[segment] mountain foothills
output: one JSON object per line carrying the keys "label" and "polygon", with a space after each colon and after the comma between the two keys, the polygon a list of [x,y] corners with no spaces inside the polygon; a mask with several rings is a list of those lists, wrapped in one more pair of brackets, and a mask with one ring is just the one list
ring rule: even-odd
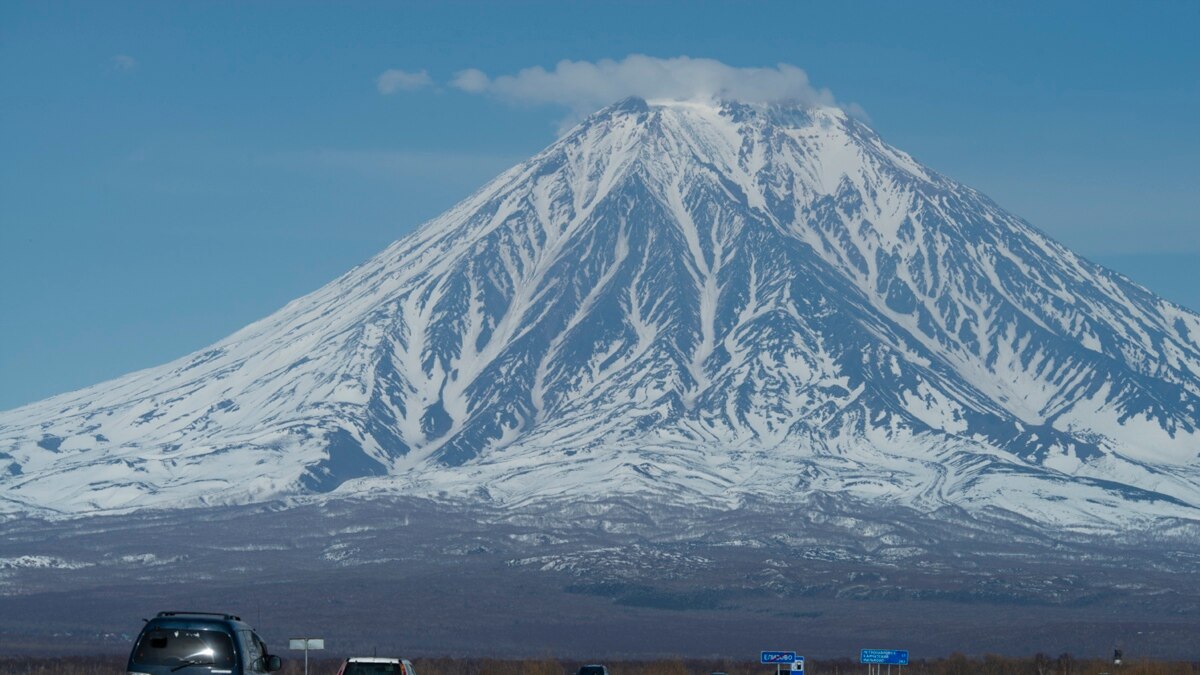
{"label": "mountain foothills", "polygon": [[1200,521],[1200,317],[1073,253],[974,190],[922,166],[837,108],[627,99],[598,112],[544,150],[349,273],[201,352],[162,366],[0,414],[0,513],[48,516],[252,503],[319,495],[387,494],[497,507],[620,498],[630,503],[732,509],[779,498],[985,515],[1057,531],[1194,531]]}

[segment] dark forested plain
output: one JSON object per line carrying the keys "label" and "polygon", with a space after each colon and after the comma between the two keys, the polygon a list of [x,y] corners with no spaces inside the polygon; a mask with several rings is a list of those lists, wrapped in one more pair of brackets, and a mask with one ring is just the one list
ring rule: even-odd
{"label": "dark forested plain", "polygon": [[290,636],[323,637],[335,654],[367,654],[390,647],[401,654],[520,659],[550,655],[628,660],[680,655],[697,658],[741,658],[765,649],[794,649],[815,659],[857,655],[860,648],[909,649],[915,657],[961,653],[1019,656],[1039,653],[1102,656],[1121,645],[1131,657],[1183,661],[1197,658],[1200,632],[1200,570],[1194,550],[1168,548],[1143,539],[1045,539],[1036,530],[976,528],[968,539],[949,527],[929,536],[916,513],[846,512],[846,517],[874,534],[856,541],[800,509],[770,513],[647,513],[615,503],[592,514],[519,514],[459,512],[412,500],[335,502],[285,508],[262,506],[104,518],[0,523],[0,626],[0,656],[81,656],[127,652],[144,620],[165,609],[238,613],[260,631],[270,647],[283,653]]}

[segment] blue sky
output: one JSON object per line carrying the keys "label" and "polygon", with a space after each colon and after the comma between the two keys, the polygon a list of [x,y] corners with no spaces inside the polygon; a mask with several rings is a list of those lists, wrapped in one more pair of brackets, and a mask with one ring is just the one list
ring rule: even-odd
{"label": "blue sky", "polygon": [[[1200,305],[1200,56],[1200,2],[593,3],[315,3],[7,2],[0,4],[0,343],[0,410],[164,362],[214,341],[327,282],[457,201],[491,176],[550,143],[567,111],[562,106],[504,101],[447,86],[457,73],[474,67],[494,76],[570,60],[622,59],[630,54],[705,57],[742,67],[794,64],[840,101],[859,104],[884,138],[941,172],[968,183],[1078,251],[1195,310]],[[388,69],[427,73],[431,84],[383,95],[376,79]]]}

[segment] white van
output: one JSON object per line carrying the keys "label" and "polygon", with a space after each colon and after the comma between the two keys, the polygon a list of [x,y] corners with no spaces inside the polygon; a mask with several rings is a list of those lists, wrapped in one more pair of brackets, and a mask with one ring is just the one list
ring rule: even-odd
{"label": "white van", "polygon": [[374,657],[351,657],[345,661],[338,672],[338,675],[417,675],[410,661],[396,658]]}

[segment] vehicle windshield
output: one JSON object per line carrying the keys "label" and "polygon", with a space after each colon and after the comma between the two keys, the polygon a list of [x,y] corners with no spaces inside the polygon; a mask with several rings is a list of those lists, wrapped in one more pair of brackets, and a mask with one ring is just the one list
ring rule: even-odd
{"label": "vehicle windshield", "polygon": [[223,668],[232,668],[235,664],[233,646],[229,635],[220,631],[205,630],[156,628],[145,631],[139,639],[133,654],[132,662],[137,665],[182,667],[181,672],[189,665]]}
{"label": "vehicle windshield", "polygon": [[577,675],[607,675],[607,674],[603,666],[586,666],[579,669]]}
{"label": "vehicle windshield", "polygon": [[344,675],[371,675],[385,673],[402,673],[401,664],[397,663],[377,662],[373,663],[367,662],[352,662],[347,664]]}

